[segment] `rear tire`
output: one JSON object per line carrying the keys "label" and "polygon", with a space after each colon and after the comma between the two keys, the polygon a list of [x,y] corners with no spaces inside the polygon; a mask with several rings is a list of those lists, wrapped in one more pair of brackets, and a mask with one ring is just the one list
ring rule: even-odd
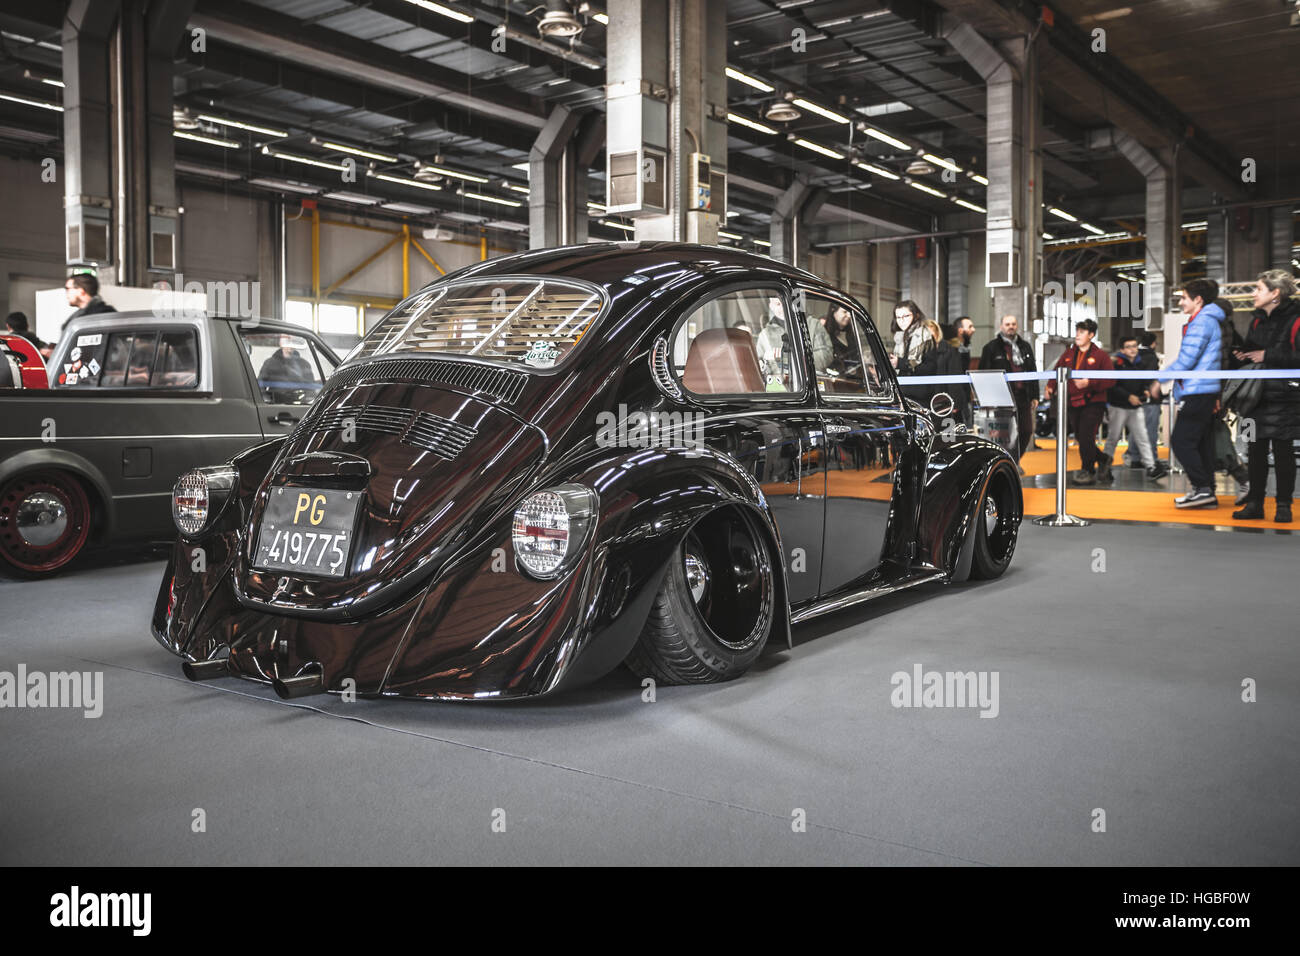
{"label": "rear tire", "polygon": [[977,579],[992,579],[1000,576],[1010,564],[1016,546],[1021,516],[1017,507],[1011,477],[1007,468],[998,468],[989,479],[978,504],[972,531],[975,535],[971,577]]}
{"label": "rear tire", "polygon": [[624,663],[635,673],[663,684],[699,684],[726,681],[740,676],[758,659],[771,631],[776,595],[774,571],[765,541],[753,517],[729,508],[708,516],[692,530],[674,555],[638,642]]}
{"label": "rear tire", "polygon": [[0,489],[0,564],[24,577],[39,577],[54,574],[66,566],[80,554],[88,540],[91,523],[91,507],[85,488],[77,478],[63,470],[26,472],[9,479]]}

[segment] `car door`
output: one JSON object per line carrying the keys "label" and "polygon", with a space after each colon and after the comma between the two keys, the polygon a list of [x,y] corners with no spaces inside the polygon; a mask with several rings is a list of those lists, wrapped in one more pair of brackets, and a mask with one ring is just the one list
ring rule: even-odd
{"label": "car door", "polygon": [[703,439],[707,446],[736,460],[760,485],[781,536],[791,605],[799,605],[816,600],[820,577],[824,511],[825,476],[820,417],[816,409],[804,366],[802,338],[792,334],[786,317],[792,315],[788,290],[780,283],[730,286],[688,309],[672,334],[672,361],[685,396],[685,404],[703,415]]}
{"label": "car door", "polygon": [[884,353],[866,315],[848,299],[800,288],[794,295],[815,356],[830,355],[830,363],[816,369],[816,385],[825,439],[825,531],[819,593],[822,598],[866,585],[892,550],[887,544],[901,464],[909,443],[910,419],[884,359]]}
{"label": "car door", "polygon": [[261,403],[260,425],[267,439],[289,434],[302,418],[321,390],[326,376],[322,371],[322,362],[331,374],[334,366],[332,357],[317,349],[315,344],[308,336],[259,324],[251,327],[239,326],[237,331],[252,377],[254,390]]}

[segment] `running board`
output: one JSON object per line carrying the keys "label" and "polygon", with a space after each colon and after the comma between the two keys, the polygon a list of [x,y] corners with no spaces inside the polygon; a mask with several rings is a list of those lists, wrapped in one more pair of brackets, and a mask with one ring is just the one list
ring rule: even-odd
{"label": "running board", "polygon": [[926,569],[914,571],[892,581],[861,589],[815,602],[793,613],[791,619],[792,624],[797,624],[819,616],[841,610],[923,584],[944,581],[948,578],[943,571]]}

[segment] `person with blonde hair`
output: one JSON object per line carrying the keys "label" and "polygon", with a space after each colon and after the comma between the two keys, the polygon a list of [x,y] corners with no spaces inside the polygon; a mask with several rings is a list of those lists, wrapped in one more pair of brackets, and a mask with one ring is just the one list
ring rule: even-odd
{"label": "person with blonde hair", "polygon": [[[1249,492],[1243,508],[1233,514],[1234,520],[1264,519],[1264,500],[1269,467],[1269,451],[1271,446],[1276,477],[1276,522],[1290,524],[1297,469],[1292,441],[1300,438],[1300,372],[1295,379],[1264,379],[1261,400],[1251,414],[1255,422],[1255,434],[1248,450]],[[1295,278],[1289,272],[1274,269],[1260,273],[1254,291],[1253,302],[1255,309],[1243,348],[1234,353],[1239,360],[1261,363],[1264,369],[1300,368],[1300,306]]]}

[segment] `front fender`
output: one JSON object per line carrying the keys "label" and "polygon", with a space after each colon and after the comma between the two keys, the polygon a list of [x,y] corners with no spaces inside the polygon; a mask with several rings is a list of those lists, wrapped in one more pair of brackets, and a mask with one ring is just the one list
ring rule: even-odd
{"label": "front fender", "polygon": [[[995,469],[1009,469],[1016,495],[1021,498],[1021,487],[1014,459],[1000,446],[986,439],[968,434],[959,434],[950,441],[938,436],[932,445],[924,474],[918,530],[918,561],[924,565],[944,571],[952,582],[961,582],[968,576],[974,539],[973,533],[975,514],[981,495]],[[1017,501],[1017,513],[1023,513],[1023,499]]]}

